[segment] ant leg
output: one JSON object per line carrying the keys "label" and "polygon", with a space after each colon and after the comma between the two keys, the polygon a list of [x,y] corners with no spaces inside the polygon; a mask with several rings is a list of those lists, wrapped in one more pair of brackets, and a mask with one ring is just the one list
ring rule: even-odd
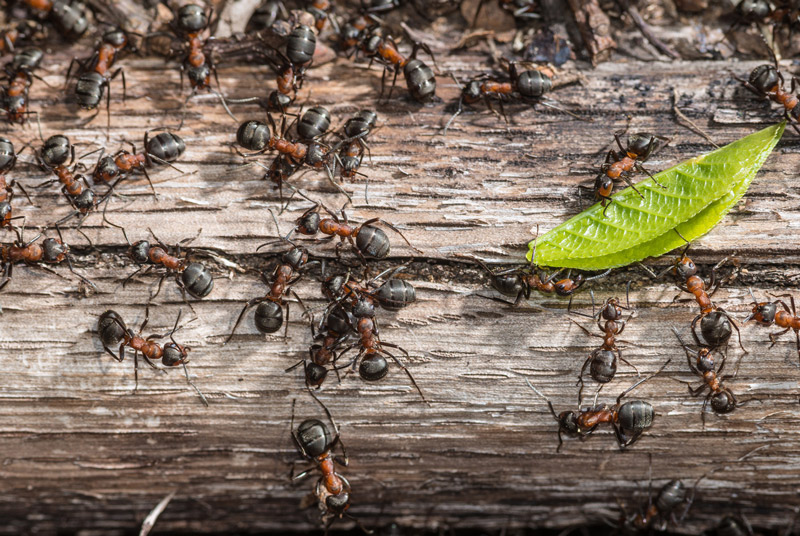
{"label": "ant leg", "polygon": [[781,336],[790,330],[792,328],[787,328],[782,331],[774,333],[769,333],[769,338],[772,343],[770,346],[771,349],[777,342],[777,338]]}
{"label": "ant leg", "polygon": [[196,392],[199,396],[204,406],[209,407],[209,404],[206,398],[203,394],[190,379],[187,368],[184,362],[183,367],[185,374],[186,379],[189,384]]}
{"label": "ant leg", "polygon": [[134,361],[135,383],[135,387],[133,392],[134,394],[137,392],[138,388],[138,351],[134,351]]}
{"label": "ant leg", "polygon": [[[390,357],[394,360],[394,361],[406,374],[420,395],[423,401],[430,406],[430,402],[426,399],[423,393],[408,369],[402,364],[398,358],[384,349],[381,351]],[[402,348],[398,346],[392,344],[386,343],[380,343],[384,346],[387,346],[398,349],[404,353],[408,358],[408,353]]]}
{"label": "ant leg", "polygon": [[643,195],[635,186],[628,175],[628,173],[625,173],[621,175],[622,180],[640,196],[640,198],[644,199]]}
{"label": "ant leg", "polygon": [[615,140],[623,155],[625,155],[626,151],[621,142],[619,132],[616,132],[614,135]]}
{"label": "ant leg", "polygon": [[622,353],[620,349],[616,348],[615,348],[617,355],[618,359],[632,368],[636,371],[637,375],[637,376],[641,376],[641,374],[637,367],[622,357]]}
{"label": "ant leg", "polygon": [[589,336],[600,338],[604,338],[604,336],[594,333],[593,333],[573,319],[571,318],[569,319],[577,326],[581,329]]}
{"label": "ant leg", "polygon": [[666,189],[667,187],[660,183],[645,167],[638,163],[635,165],[635,169],[640,172],[644,173],[649,176],[648,177],[652,179],[654,183],[663,189]]}
{"label": "ant leg", "polygon": [[246,313],[247,309],[259,303],[264,301],[264,298],[255,298],[246,302],[242,310],[235,323],[230,335],[228,337],[224,342],[223,345],[227,344],[232,338],[238,326]]}
{"label": "ant leg", "polygon": [[586,368],[588,367],[592,360],[592,355],[590,355],[585,361],[582,367],[579,375],[578,382],[575,383],[580,385],[578,394],[579,396],[579,401],[582,397],[582,393],[584,385],[583,377],[585,373]]}

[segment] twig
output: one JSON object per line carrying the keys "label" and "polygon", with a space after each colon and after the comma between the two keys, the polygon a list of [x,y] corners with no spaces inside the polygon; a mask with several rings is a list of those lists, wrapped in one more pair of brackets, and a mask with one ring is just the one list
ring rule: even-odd
{"label": "twig", "polygon": [[161,500],[145,519],[142,524],[139,536],[147,536],[154,526],[158,518],[173,498],[178,490],[174,490]]}
{"label": "twig", "polygon": [[657,50],[673,59],[679,59],[682,57],[654,35],[650,27],[643,19],[637,8],[632,5],[627,5],[625,10],[639,29],[642,34]]}
{"label": "twig", "polygon": [[673,106],[673,110],[678,118],[686,123],[689,129],[702,137],[716,148],[720,147],[712,140],[708,134],[704,131],[695,123],[681,112],[677,106],[678,98],[675,88],[673,86],[672,90]]}

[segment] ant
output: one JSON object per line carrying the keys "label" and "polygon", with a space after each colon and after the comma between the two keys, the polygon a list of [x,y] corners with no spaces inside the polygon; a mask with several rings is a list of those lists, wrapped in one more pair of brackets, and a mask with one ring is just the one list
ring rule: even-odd
{"label": "ant", "polygon": [[[336,304],[343,301],[351,306],[355,306],[360,298],[368,299],[373,305],[377,304],[386,310],[397,311],[416,301],[416,291],[412,284],[402,279],[392,277],[407,266],[403,266],[386,270],[363,284],[351,279],[350,274],[333,276],[323,282],[323,294],[330,300]],[[375,282],[388,275],[388,278],[381,284],[376,286]],[[377,286],[375,290],[371,289]]]}
{"label": "ant", "polygon": [[360,15],[351,19],[341,27],[338,33],[338,43],[340,48],[345,51],[346,57],[350,57],[357,51],[363,35],[366,30],[378,23],[378,19],[370,14],[362,12]]}
{"label": "ant", "polygon": [[[310,5],[305,8],[305,11],[313,16],[315,20],[315,27],[318,32],[322,32],[329,21],[334,26],[336,26],[336,22],[332,15],[333,7],[333,2],[329,0],[309,0]],[[339,28],[335,28],[336,31]]]}
{"label": "ant", "polygon": [[0,54],[13,53],[17,45],[21,42],[30,40],[41,26],[34,21],[29,20],[17,22],[17,25],[0,31]]}
{"label": "ant", "polygon": [[361,110],[352,117],[347,120],[343,128],[345,139],[344,145],[341,150],[339,158],[342,166],[341,175],[342,178],[353,178],[358,172],[364,153],[368,148],[365,141],[367,137],[375,127],[377,123],[377,115],[374,111],[368,110]]}
{"label": "ant", "polygon": [[375,308],[372,300],[362,296],[353,307],[352,313],[356,320],[356,331],[359,336],[359,342],[345,349],[340,353],[340,357],[358,345],[360,351],[352,361],[353,370],[358,367],[359,376],[364,380],[370,382],[377,381],[385,377],[388,372],[388,363],[384,356],[390,357],[406,374],[424,402],[428,402],[409,370],[403,365],[397,357],[383,347],[396,348],[409,358],[409,354],[402,348],[393,344],[382,342],[379,337],[377,322],[375,318]]}
{"label": "ant", "polygon": [[[317,202],[297,219],[296,226],[287,238],[295,231],[308,236],[312,236],[320,233],[329,235],[332,240],[336,236],[340,237],[341,241],[348,240],[353,248],[362,259],[367,258],[382,259],[388,256],[390,249],[390,243],[385,231],[371,224],[378,222],[382,223],[400,235],[409,247],[418,251],[395,226],[379,218],[372,218],[354,228],[350,225],[343,207],[342,212],[342,221],[325,206]],[[325,218],[320,218],[320,208],[324,209],[331,217]],[[308,197],[299,192],[304,197],[310,201]]]}
{"label": "ant", "polygon": [[727,388],[722,385],[724,378],[720,377],[726,361],[724,356],[717,371],[715,373],[715,361],[713,355],[713,350],[707,347],[700,347],[696,354],[696,361],[692,363],[692,353],[689,347],[682,339],[674,326],[672,329],[685,351],[689,368],[696,374],[702,377],[704,383],[694,390],[689,385],[689,391],[692,396],[698,396],[706,387],[710,390],[704,402],[702,413],[704,420],[705,411],[709,401],[714,412],[718,414],[726,414],[732,412],[737,406],[736,396]]}
{"label": "ant", "polygon": [[794,94],[799,81],[796,77],[792,76],[790,91],[785,93],[784,86],[785,82],[783,76],[778,67],[777,59],[772,49],[768,47],[773,60],[773,64],[763,64],[754,69],[747,80],[734,76],[738,80],[749,90],[765,100],[770,100],[784,107],[784,116],[796,132],[800,133],[796,121],[800,121],[800,99]]}
{"label": "ant", "polygon": [[697,275],[698,270],[695,264],[686,254],[690,245],[688,243],[680,257],[676,259],[672,269],[679,280],[685,281],[685,286],[677,285],[680,290],[693,294],[702,311],[691,322],[691,327],[694,339],[698,345],[703,346],[696,330],[697,323],[700,322],[701,332],[705,341],[710,347],[715,348],[724,344],[729,340],[731,333],[731,326],[736,329],[739,340],[739,344],[743,351],[747,352],[742,345],[740,332],[735,320],[726,312],[722,309],[713,305],[710,298],[719,289],[719,284],[715,285],[716,271],[728,258],[721,260],[712,270],[709,288],[714,287],[711,293],[707,293],[705,283],[701,277]]}
{"label": "ant", "polygon": [[0,137],[0,228],[5,227],[10,227],[12,219],[25,218],[22,216],[14,217],[11,202],[14,196],[13,187],[18,186],[33,205],[33,203],[22,185],[13,180],[7,181],[6,174],[14,168],[17,160],[17,155],[15,152],[12,142],[7,139]]}
{"label": "ant", "polygon": [[[291,423],[292,437],[296,447],[305,460],[315,465],[295,476],[291,480],[303,479],[315,469],[320,472],[320,477],[317,481],[313,495],[317,501],[322,512],[322,518],[326,524],[326,532],[336,518],[348,517],[361,524],[345,511],[350,507],[350,499],[351,487],[346,478],[337,472],[337,465],[347,468],[349,461],[345,448],[340,438],[339,430],[329,411],[322,405],[333,426],[334,435],[332,436],[326,425],[318,419],[309,419],[304,421],[294,431],[294,400],[293,402]],[[333,451],[338,444],[341,448],[342,457],[335,455]],[[323,404],[312,394],[319,404]]]}
{"label": "ant", "polygon": [[283,19],[284,20],[289,18],[289,14],[283,2],[279,0],[268,0],[257,7],[248,21],[244,32],[249,35],[270,29],[276,21]]}
{"label": "ant", "polygon": [[[311,323],[312,337],[314,341],[318,341],[311,345],[309,349],[309,355],[310,363],[303,360],[288,368],[285,372],[289,372],[299,366],[303,365],[306,384],[310,387],[320,387],[328,375],[327,363],[335,362],[337,358],[336,351],[347,339],[354,330],[353,328],[356,324],[356,320],[352,313],[346,310],[341,305],[337,304],[325,311],[321,319],[319,327],[315,330],[313,318]],[[338,376],[338,368],[334,368]]]}
{"label": "ant", "polygon": [[39,234],[28,242],[24,242],[22,232],[18,228],[13,228],[18,238],[12,245],[0,245],[0,260],[3,270],[2,281],[0,285],[0,291],[11,281],[14,264],[23,262],[29,266],[36,266],[57,276],[57,273],[42,264],[59,264],[66,261],[69,270],[74,274],[85,284],[96,289],[95,285],[90,281],[76,272],[73,268],[69,253],[71,248],[63,241],[60,229],[56,227],[60,239],[50,238],[45,238],[41,244],[35,244],[42,234]]}
{"label": "ant", "polygon": [[385,67],[382,75],[380,99],[383,95],[385,90],[385,79],[387,71],[390,70],[394,72],[394,76],[387,100],[391,98],[391,94],[395,85],[398,74],[402,70],[410,93],[414,99],[421,103],[431,102],[435,96],[436,82],[434,72],[426,64],[416,57],[420,49],[430,55],[435,65],[435,59],[428,45],[418,42],[414,43],[410,56],[406,58],[400,54],[396,43],[391,36],[384,37],[377,32],[377,28],[373,27],[370,31],[362,30],[357,47],[370,59],[370,65],[374,60]]}
{"label": "ant", "polygon": [[85,34],[88,28],[89,23],[82,9],[83,6],[79,3],[74,3],[68,0],[24,0],[24,3],[29,7],[50,18],[53,23],[64,38],[73,41],[77,40]]}
{"label": "ant", "polygon": [[121,150],[112,155],[102,156],[103,150],[93,173],[94,180],[108,183],[115,179],[121,180],[134,170],[140,170],[145,176],[156,200],[157,196],[153,184],[147,171],[147,167],[156,163],[169,166],[181,171],[170,163],[176,160],[185,152],[185,143],[179,136],[170,132],[163,132],[150,139],[148,130],[144,136],[143,146],[145,149],[145,153],[136,153],[135,145],[131,142],[132,152]]}
{"label": "ant", "polygon": [[604,209],[603,216],[613,201],[611,196],[616,182],[623,181],[635,191],[640,197],[644,198],[642,194],[631,181],[630,175],[635,171],[647,174],[662,189],[666,188],[641,164],[649,158],[660,142],[668,142],[669,139],[646,133],[638,133],[628,136],[626,147],[621,144],[620,133],[615,133],[614,137],[620,151],[610,150],[595,180],[594,189],[595,199],[600,201]]}
{"label": "ant", "polygon": [[621,404],[622,398],[634,389],[663,371],[666,366],[671,362],[671,357],[657,372],[636,382],[617,397],[615,406],[611,408],[605,405],[597,406],[596,398],[602,388],[598,389],[593,407],[581,408],[578,412],[572,411],[566,411],[556,414],[551,402],[534,388],[526,378],[526,382],[533,391],[546,400],[551,414],[558,424],[558,445],[556,452],[563,446],[562,433],[570,436],[584,438],[593,432],[600,424],[610,423],[614,430],[620,449],[623,450],[637,441],[646,429],[651,428],[655,415],[654,408],[648,402],[636,400]]}
{"label": "ant", "polygon": [[[246,302],[234,325],[231,333],[226,340],[225,345],[230,341],[247,310],[254,305],[258,305],[254,317],[256,327],[259,332],[267,334],[277,332],[284,323],[283,306],[287,308],[286,319],[289,314],[289,304],[284,298],[293,286],[302,276],[301,272],[309,266],[309,254],[305,248],[296,246],[281,255],[280,263],[274,270],[271,276],[267,277],[266,273],[262,272],[262,280],[270,289],[266,296],[252,299]],[[288,334],[288,321],[285,327]],[[296,299],[301,300],[294,294]]]}
{"label": "ant", "polygon": [[24,123],[26,115],[33,113],[27,110],[29,89],[34,78],[42,79],[32,73],[39,66],[44,54],[39,48],[26,48],[17,52],[11,61],[6,64],[4,69],[9,81],[8,86],[1,89],[0,98],[0,104],[6,113],[9,123]]}
{"label": "ant", "polygon": [[[800,319],[796,312],[794,298],[790,295],[785,295],[790,298],[791,308],[782,300],[778,300],[773,302],[758,302],[750,290],[751,296],[753,299],[753,308],[751,314],[745,319],[745,323],[753,320],[762,325],[767,326],[776,325],[785,329],[779,332],[769,334],[769,338],[772,344],[770,348],[775,345],[778,337],[793,329],[796,335],[798,355],[800,356]],[[784,310],[779,310],[781,306]]]}
{"label": "ant", "polygon": [[[583,378],[588,366],[592,379],[599,383],[604,384],[613,380],[617,369],[617,358],[632,368],[639,374],[637,368],[622,357],[621,351],[616,344],[616,337],[622,334],[628,322],[633,316],[634,312],[629,315],[627,321],[622,321],[623,309],[630,309],[628,294],[626,292],[626,307],[621,306],[619,298],[608,298],[600,309],[599,313],[595,313],[593,292],[591,293],[593,309],[592,319],[597,319],[597,327],[604,335],[594,334],[574,320],[570,319],[589,336],[603,338],[603,344],[591,353],[582,366],[578,381],[580,385],[579,399],[582,392],[584,383]],[[603,325],[600,321],[600,317],[606,321]]]}
{"label": "ant", "polygon": [[[75,149],[66,136],[62,135],[54,135],[46,140],[37,155],[37,159],[43,169],[53,173],[58,177],[58,181],[63,184],[62,190],[75,210],[75,213],[68,216],[60,221],[60,223],[78,214],[88,215],[97,205],[94,192],[88,185],[84,176],[80,174],[75,174],[78,165],[75,161]],[[42,187],[55,181],[51,180],[43,183]],[[68,167],[75,163],[72,169]],[[69,164],[66,163],[69,158]]]}
{"label": "ant", "polygon": [[[149,320],[149,303],[146,308],[144,321],[136,334],[126,326],[121,316],[116,312],[109,309],[100,316],[98,324],[98,334],[104,350],[116,360],[120,362],[124,361],[124,350],[126,346],[134,350],[135,394],[138,388],[138,356],[141,351],[144,361],[153,368],[159,368],[152,362],[161,359],[162,365],[166,367],[182,366],[188,383],[196,391],[204,405],[208,407],[208,402],[206,398],[190,379],[187,368],[189,347],[178,344],[173,336],[177,330],[181,315],[179,310],[174,327],[168,335],[171,342],[161,345],[153,341],[164,336],[153,335],[145,339],[141,335]],[[119,345],[118,356],[109,347]]]}
{"label": "ant", "polygon": [[[147,273],[156,266],[162,266],[167,270],[159,281],[157,291],[151,298],[155,298],[160,292],[163,280],[174,272],[176,282],[185,298],[185,291],[195,298],[201,299],[209,295],[214,285],[213,277],[210,271],[204,264],[197,262],[190,262],[185,258],[181,258],[168,254],[169,247],[156,237],[151,228],[147,229],[159,245],[153,245],[147,240],[140,240],[132,244],[128,239],[125,229],[118,225],[106,220],[110,224],[121,229],[129,247],[127,256],[140,267],[123,281],[123,287],[138,273],[142,270]],[[177,246],[177,253],[180,254],[180,246]]]}

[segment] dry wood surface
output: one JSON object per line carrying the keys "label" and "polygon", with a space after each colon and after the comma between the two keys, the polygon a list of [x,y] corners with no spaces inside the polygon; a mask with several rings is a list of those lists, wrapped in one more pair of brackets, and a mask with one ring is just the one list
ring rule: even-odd
{"label": "dry wood surface", "polygon": [[[486,274],[460,254],[507,266],[521,263],[535,224],[543,233],[581,210],[578,185],[590,186],[617,129],[645,130],[672,138],[670,144],[651,159],[647,168],[658,171],[714,148],[675,114],[674,105],[721,146],[779,119],[779,111],[752,98],[730,74],[744,76],[763,60],[663,61],[640,37],[622,44],[610,63],[569,62],[559,76],[583,74],[583,80],[552,92],[560,105],[594,122],[581,122],[546,107],[508,106],[509,127],[481,105],[459,116],[445,137],[439,132],[454,111],[459,89],[446,72],[463,79],[489,68],[485,46],[449,53],[461,36],[464,24],[456,13],[428,24],[407,8],[437,56],[439,101],[423,107],[410,100],[401,79],[389,103],[378,102],[382,71],[343,58],[310,70],[300,98],[329,109],[337,126],[359,108],[377,109],[380,127],[370,137],[371,159],[361,169],[367,175],[344,185],[354,198],[347,215],[356,222],[379,216],[395,224],[422,253],[411,250],[391,231],[392,251],[372,272],[412,261],[402,274],[417,287],[418,302],[398,312],[378,311],[382,339],[409,351],[408,366],[431,405],[426,405],[395,365],[384,380],[369,385],[353,374],[329,381],[318,394],[336,418],[351,461],[343,472],[353,486],[352,514],[370,528],[390,523],[431,528],[569,527],[617,520],[620,500],[630,512],[645,504],[650,454],[654,489],[677,477],[691,486],[702,475],[689,516],[674,530],[695,534],[715,525],[722,515],[743,511],[756,527],[782,530],[794,522],[800,501],[800,425],[798,357],[791,334],[769,349],[768,330],[748,324],[741,332],[748,355],[731,346],[728,359],[741,365],[729,385],[744,404],[729,416],[700,415],[704,397],[690,398],[684,381],[698,385],[670,328],[676,325],[686,337],[697,304],[672,301],[678,291],[669,275],[655,281],[635,266],[590,284],[598,301],[623,294],[632,280],[630,299],[637,312],[622,336],[624,355],[645,375],[672,359],[665,372],[634,392],[657,409],[655,424],[633,447],[621,453],[610,430],[599,430],[585,441],[568,440],[556,455],[556,425],[544,401],[526,386],[526,379],[550,399],[558,411],[577,408],[576,378],[583,361],[597,343],[569,320],[566,301],[536,294],[516,308],[493,301]],[[137,328],[158,276],[139,276],[123,288],[122,280],[133,271],[122,233],[93,213],[81,228],[92,242],[67,227],[63,238],[74,247],[75,268],[98,286],[88,293],[63,266],[54,268],[63,277],[20,266],[1,295],[0,339],[0,534],[71,532],[109,534],[134,531],[165,494],[177,492],[156,523],[156,530],[186,532],[306,531],[320,526],[315,509],[298,508],[315,481],[290,482],[290,463],[298,459],[288,427],[294,400],[297,420],[325,415],[305,391],[301,370],[283,371],[307,355],[312,335],[296,304],[290,313],[288,337],[258,335],[249,314],[230,343],[222,346],[244,301],[267,292],[257,273],[272,266],[285,244],[256,247],[277,237],[269,210],[274,211],[285,234],[310,203],[295,196],[281,214],[278,191],[231,149],[238,124],[226,115],[216,96],[202,93],[191,99],[182,131],[188,150],[176,164],[184,173],[162,167],[152,173],[158,201],[141,175],[122,183],[108,205],[107,219],[125,227],[131,240],[148,238],[148,226],[168,245],[196,235],[191,255],[213,267],[216,285],[210,296],[188,308],[170,278],[152,306],[146,333],[167,333],[181,309],[183,326],[175,338],[191,347],[190,375],[211,403],[204,408],[178,369],[165,374],[144,367],[135,396],[131,359],[119,364],[103,353],[95,332],[98,315],[111,307]],[[726,255],[739,262],[738,278],[715,294],[715,301],[740,319],[750,311],[749,286],[758,297],[795,292],[800,274],[800,151],[797,134],[789,129],[743,200],[718,227],[691,247],[704,275]],[[90,39],[70,47],[52,46],[39,73],[54,89],[34,81],[31,108],[39,111],[44,136],[63,132],[79,145],[79,155],[101,146],[112,152],[131,140],[140,146],[145,130],[178,123],[184,98],[175,61],[126,56],[127,100],[116,80],[112,86],[111,128],[107,139],[105,110],[84,126],[88,114],[65,103],[59,91],[70,58],[87,56]],[[32,233],[71,211],[56,185],[35,189],[46,177],[27,150],[12,175],[31,191],[36,207],[19,195],[15,200]],[[263,94],[274,87],[274,75],[266,66],[219,65],[220,90],[231,99]],[[346,201],[320,173],[308,173],[291,181],[310,196],[338,209]],[[41,145],[35,123],[1,129],[18,147]],[[608,404],[637,377],[622,363],[614,381],[599,394]],[[308,308],[322,305],[316,276],[294,286]],[[313,256],[336,260],[332,243],[308,241]],[[255,106],[232,106],[239,120],[264,117]],[[589,292],[581,292],[571,307],[591,312]],[[344,259],[355,266],[356,259],[343,247]]]}

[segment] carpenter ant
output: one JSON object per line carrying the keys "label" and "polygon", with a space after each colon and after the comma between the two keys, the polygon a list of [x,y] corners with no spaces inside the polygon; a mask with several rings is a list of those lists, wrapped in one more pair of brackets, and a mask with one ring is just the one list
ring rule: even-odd
{"label": "carpenter ant", "polygon": [[26,5],[42,14],[46,14],[56,27],[63,37],[71,41],[77,40],[84,35],[88,28],[89,24],[84,12],[84,6],[79,3],[74,3],[68,0],[23,0]]}
{"label": "carpenter ant", "polygon": [[692,353],[689,347],[682,339],[677,330],[673,327],[673,331],[686,352],[688,365],[693,372],[702,377],[704,384],[695,389],[689,387],[689,391],[692,396],[698,396],[707,386],[709,393],[704,401],[702,413],[704,418],[706,408],[709,401],[714,412],[718,414],[726,414],[731,412],[737,407],[737,400],[731,390],[721,384],[725,378],[720,377],[726,361],[724,356],[717,371],[715,373],[715,361],[713,355],[713,350],[707,347],[700,347],[696,354],[696,361],[692,362]]}
{"label": "carpenter ant", "polygon": [[[54,135],[47,139],[37,154],[37,158],[42,168],[55,174],[63,185],[63,192],[75,210],[75,212],[60,221],[60,223],[78,214],[86,215],[94,209],[97,205],[94,192],[89,187],[84,175],[74,173],[77,168],[75,161],[75,149],[66,136],[62,135]],[[45,186],[53,181],[44,182],[41,186]],[[75,163],[72,169],[68,167]]]}
{"label": "carpenter ant", "polygon": [[[131,245],[124,228],[109,221],[108,223],[121,229],[126,240],[130,246],[127,253],[129,258],[140,267],[124,280],[123,287],[138,273],[143,270],[146,274],[156,266],[162,266],[167,270],[159,281],[156,293],[152,296],[151,300],[160,293],[161,287],[165,278],[174,273],[176,282],[182,293],[187,292],[194,297],[200,299],[209,295],[214,286],[213,277],[209,269],[203,263],[193,262],[168,254],[169,247],[156,237],[152,230],[147,229],[159,245],[152,245],[148,240],[139,240]],[[176,246],[177,252],[180,256],[180,246]],[[195,239],[191,238],[187,243]]]}
{"label": "carpenter ant", "polygon": [[147,167],[156,163],[170,166],[179,171],[181,170],[170,164],[181,156],[185,150],[185,143],[179,136],[170,132],[163,132],[150,139],[148,130],[144,136],[143,146],[145,149],[145,153],[136,153],[135,145],[131,142],[132,152],[121,150],[112,155],[100,157],[93,173],[94,178],[96,182],[100,181],[108,183],[115,179],[118,181],[128,176],[128,174],[138,169],[145,175],[155,198],[157,197],[153,184],[147,171]]}
{"label": "carpenter ant", "polygon": [[19,51],[14,55],[13,60],[6,64],[4,69],[9,81],[8,86],[1,89],[0,98],[0,106],[6,112],[9,123],[24,123],[26,115],[37,112],[28,112],[28,93],[34,77],[40,78],[32,73],[40,64],[44,54],[39,48],[27,48]]}
{"label": "carpenter ant", "polygon": [[[777,300],[773,302],[758,302],[750,290],[751,296],[753,299],[753,306],[752,313],[745,319],[745,323],[753,320],[761,325],[768,326],[777,325],[785,330],[778,332],[769,334],[769,338],[772,344],[770,348],[775,345],[778,337],[793,329],[796,335],[798,355],[800,357],[800,319],[796,312],[794,298],[790,295],[784,295],[790,299],[791,308],[782,300]],[[782,306],[783,310],[779,310]]]}
{"label": "carpenter ant", "polygon": [[[289,235],[296,231],[303,235],[312,236],[318,233],[328,235],[332,238],[339,236],[342,242],[346,239],[361,258],[370,258],[381,259],[388,256],[390,249],[390,242],[385,232],[372,224],[379,221],[400,235],[409,247],[418,251],[395,226],[379,218],[372,218],[354,228],[349,223],[346,214],[342,208],[342,221],[326,207],[320,203],[316,203],[310,208],[297,220],[295,228]],[[320,218],[320,208],[324,209],[331,217],[325,218]],[[302,197],[309,198],[301,193]]]}
{"label": "carpenter ant", "polygon": [[248,21],[244,32],[249,35],[258,32],[267,30],[273,26],[273,24],[282,18],[284,20],[289,18],[289,14],[283,2],[279,0],[268,0],[259,6],[253,13]]}
{"label": "carpenter ant", "polygon": [[397,45],[391,36],[383,37],[373,27],[373,31],[362,31],[358,46],[365,56],[370,58],[370,65],[374,60],[385,66],[382,76],[380,99],[383,95],[385,90],[385,79],[387,70],[394,71],[394,76],[387,100],[391,98],[391,94],[395,85],[398,74],[402,70],[410,93],[415,100],[422,103],[430,102],[435,97],[436,81],[433,71],[423,62],[416,57],[420,49],[430,55],[435,65],[435,60],[429,46],[423,43],[415,42],[409,57],[405,58],[399,53]]}
{"label": "carpenter ant", "polygon": [[341,178],[352,178],[357,174],[365,151],[369,151],[366,142],[366,138],[375,126],[377,122],[377,114],[370,110],[362,110],[358,112],[346,122],[343,129],[345,137],[344,145],[340,151],[339,158],[342,166],[341,173]]}
{"label": "carpenter ant", "polygon": [[697,323],[700,322],[701,332],[705,341],[712,349],[727,343],[732,332],[731,326],[736,330],[739,337],[739,344],[743,351],[747,352],[742,345],[739,329],[734,319],[722,309],[713,305],[710,298],[715,293],[719,286],[715,286],[716,270],[728,259],[724,259],[713,268],[709,288],[713,287],[712,293],[707,293],[705,284],[702,278],[697,275],[698,269],[692,260],[686,256],[689,244],[676,260],[672,269],[679,280],[685,281],[685,287],[678,283],[678,289],[693,294],[702,311],[692,320],[691,327],[694,339],[698,345],[703,346],[696,330]]}
{"label": "carpenter ant", "polygon": [[45,238],[40,245],[36,243],[41,233],[26,243],[23,239],[22,231],[13,227],[18,239],[11,245],[0,245],[0,261],[3,271],[0,291],[11,281],[14,264],[23,262],[29,266],[36,266],[57,276],[58,274],[43,264],[59,264],[66,261],[68,269],[84,283],[96,289],[95,285],[90,281],[76,272],[73,268],[69,252],[69,246],[65,244],[59,228],[56,227],[60,239],[50,238]]}
{"label": "carpenter ant", "polygon": [[[363,284],[351,279],[350,274],[333,276],[323,282],[323,294],[335,304],[342,302],[348,303],[351,307],[355,307],[360,299],[366,299],[374,305],[379,305],[386,310],[397,311],[416,301],[416,290],[408,281],[392,277],[407,266],[403,266],[386,270]],[[375,282],[388,275],[388,278],[381,284],[376,286]]]}
{"label": "carpenter ant", "polygon": [[0,228],[5,227],[10,227],[12,219],[25,218],[22,216],[14,217],[11,202],[14,196],[13,187],[18,186],[32,204],[30,198],[24,188],[14,180],[7,181],[6,174],[14,168],[17,158],[12,142],[4,138],[0,138]]}
{"label": "carpenter ant", "polygon": [[409,370],[403,365],[397,357],[388,351],[385,347],[395,348],[400,351],[408,358],[409,354],[402,348],[393,344],[382,342],[379,337],[378,327],[375,318],[375,309],[373,301],[363,297],[358,299],[352,310],[353,315],[356,319],[356,331],[359,336],[359,342],[345,349],[340,353],[340,357],[358,345],[360,351],[352,361],[353,370],[358,367],[359,376],[364,380],[370,382],[381,380],[388,372],[388,362],[384,356],[390,357],[406,374],[424,402],[428,402]]}
{"label": "carpenter ant", "polygon": [[310,0],[308,6],[304,10],[314,16],[315,22],[315,27],[318,32],[322,32],[329,21],[334,27],[334,31],[338,31],[334,17],[332,16],[333,6],[333,2],[329,0]]}
{"label": "carpenter ant", "polygon": [[784,78],[778,67],[777,59],[770,48],[773,64],[765,64],[757,67],[751,72],[748,81],[735,76],[746,88],[765,100],[770,100],[784,107],[783,115],[796,132],[800,133],[796,122],[800,120],[800,98],[794,94],[799,80],[793,76],[791,80],[791,85],[788,94],[784,89]]}
{"label": "carpenter ant", "polygon": [[[308,252],[303,248],[295,246],[293,248],[282,254],[280,263],[269,277],[262,271],[262,280],[270,289],[266,296],[252,299],[246,302],[234,325],[231,333],[226,340],[225,344],[231,340],[239,324],[249,308],[258,305],[254,318],[256,327],[259,332],[267,334],[277,332],[284,323],[283,306],[287,306],[286,316],[288,320],[289,310],[289,304],[284,298],[302,275],[302,271],[309,265],[308,258]],[[288,333],[288,321],[286,327]],[[295,293],[296,299],[300,300]]]}
{"label": "carpenter ant", "polygon": [[[336,351],[347,339],[354,330],[356,320],[352,313],[346,310],[340,305],[336,304],[326,310],[321,319],[318,331],[314,327],[314,321],[311,322],[312,336],[315,343],[310,346],[309,351],[310,362],[301,361],[285,370],[289,372],[302,364],[307,386],[320,387],[326,378],[328,373],[327,364],[335,362],[337,358]],[[338,368],[334,368],[338,376]]]}
{"label": "carpenter ant", "polygon": [[362,14],[350,20],[339,29],[338,36],[338,40],[339,46],[345,53],[347,57],[350,57],[357,51],[363,36],[367,29],[377,24],[378,20],[373,16],[363,12]]}
{"label": "carpenter ant", "polygon": [[[206,398],[190,379],[186,365],[190,361],[187,359],[190,348],[177,343],[173,337],[178,325],[181,315],[179,310],[174,327],[168,335],[171,342],[161,345],[153,341],[163,336],[154,335],[145,339],[141,335],[149,320],[149,304],[147,305],[143,323],[136,334],[126,326],[121,316],[113,310],[107,310],[100,316],[98,324],[98,334],[103,346],[104,350],[116,360],[120,362],[124,361],[124,350],[127,345],[134,350],[135,392],[138,388],[138,354],[141,353],[146,363],[155,369],[159,368],[152,362],[161,359],[162,366],[169,367],[182,366],[184,370],[187,381],[197,393],[205,407],[209,405]],[[118,356],[109,347],[119,345]]]}
{"label": "carpenter ant", "polygon": [[620,149],[619,153],[612,149],[608,153],[599,173],[595,179],[594,192],[595,199],[600,201],[604,209],[604,217],[612,201],[611,195],[616,182],[623,181],[627,184],[643,199],[643,196],[631,181],[630,175],[635,171],[647,174],[660,188],[666,188],[642,165],[650,156],[660,142],[668,142],[669,139],[646,133],[636,133],[628,137],[626,147],[622,145],[619,133],[615,133],[615,140]]}
{"label": "carpenter ant", "polygon": [[20,21],[17,25],[0,31],[0,54],[12,53],[20,42],[26,41],[32,38],[36,32],[40,28],[39,24],[31,20]]}
{"label": "carpenter ant", "polygon": [[[604,335],[594,334],[583,326],[571,319],[580,328],[589,336],[598,337],[603,339],[602,345],[591,353],[582,366],[578,381],[580,385],[579,396],[580,399],[584,384],[583,377],[588,366],[592,379],[601,384],[610,382],[614,378],[617,368],[617,358],[632,368],[639,374],[637,368],[622,357],[621,351],[616,344],[616,337],[622,334],[628,321],[633,317],[633,311],[626,321],[622,321],[623,309],[630,309],[626,294],[626,307],[622,307],[620,301],[616,298],[608,298],[600,309],[599,313],[594,313],[594,296],[592,291],[593,313],[591,319],[597,319],[597,327]],[[603,325],[600,321],[601,317],[606,321]]]}
{"label": "carpenter ant", "polygon": [[529,387],[546,400],[550,411],[559,426],[558,433],[558,446],[556,452],[559,452],[563,443],[562,434],[584,438],[593,432],[598,425],[609,422],[613,427],[621,450],[631,445],[638,440],[645,430],[652,426],[655,415],[653,407],[648,402],[636,400],[621,404],[622,398],[634,389],[663,371],[672,359],[668,360],[657,372],[638,381],[619,395],[616,400],[616,405],[612,408],[597,405],[595,395],[595,403],[593,407],[580,409],[577,413],[573,411],[565,411],[556,415],[551,402],[527,381]]}

